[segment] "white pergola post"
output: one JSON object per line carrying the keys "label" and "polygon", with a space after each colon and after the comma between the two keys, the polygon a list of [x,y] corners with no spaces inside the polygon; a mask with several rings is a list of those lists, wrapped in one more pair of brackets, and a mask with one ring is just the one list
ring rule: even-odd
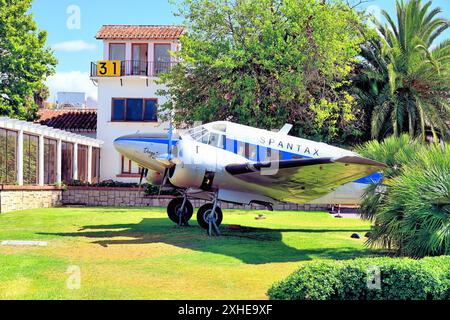
{"label": "white pergola post", "polygon": [[62,181],[62,141],[63,140],[59,139],[57,141],[57,166],[56,183],[59,185],[61,185]]}
{"label": "white pergola post", "polygon": [[41,135],[39,137],[39,184],[40,186],[44,186],[44,154],[45,144],[44,137],[45,136]]}
{"label": "white pergola post", "polygon": [[20,130],[18,134],[17,151],[17,183],[20,187],[24,185],[24,179],[23,172],[24,168],[23,163],[23,159],[24,135],[24,131]]}
{"label": "white pergola post", "polygon": [[93,148],[94,147],[90,146],[88,148],[88,162],[87,171],[88,169],[87,176],[88,182],[89,184],[92,183],[92,152]]}
{"label": "white pergola post", "polygon": [[74,145],[73,162],[73,179],[74,181],[78,180],[78,143],[75,143]]}

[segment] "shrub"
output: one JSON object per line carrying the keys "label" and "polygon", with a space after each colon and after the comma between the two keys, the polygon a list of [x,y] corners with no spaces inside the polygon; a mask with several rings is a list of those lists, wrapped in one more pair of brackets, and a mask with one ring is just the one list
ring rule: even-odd
{"label": "shrub", "polygon": [[389,187],[388,193],[377,209],[372,235],[367,243],[373,247],[391,247],[396,250],[397,254],[417,258],[428,256],[449,255],[450,251],[450,147],[432,146],[420,149],[411,162],[402,169],[400,176],[393,181]]}
{"label": "shrub", "polygon": [[[314,263],[301,268],[286,279],[274,285],[268,292],[270,299],[275,300],[441,300],[450,298],[450,255],[445,257],[427,258],[422,260],[383,258],[359,259],[342,262],[341,261]],[[373,286],[368,286],[373,274],[371,270],[380,270],[380,281]]]}
{"label": "shrub", "polygon": [[99,187],[120,188],[139,188],[139,185],[136,183],[127,183],[111,180],[106,180],[99,183],[92,184],[76,180],[75,181],[71,181],[68,186],[85,187]]}
{"label": "shrub", "polygon": [[406,135],[398,137],[390,137],[382,142],[372,141],[358,148],[357,152],[366,157],[386,163],[388,167],[384,172],[382,181],[367,188],[361,207],[362,217],[374,221],[374,226],[367,244],[372,247],[380,247],[395,250],[398,255],[418,258],[450,254],[450,147],[446,145],[423,145],[411,139]]}
{"label": "shrub", "polygon": [[148,183],[145,183],[140,186],[138,183],[128,183],[120,182],[112,180],[107,180],[99,183],[92,184],[80,181],[72,181],[68,186],[81,187],[88,187],[111,188],[144,188],[145,195],[152,196],[164,195],[167,196],[177,196],[180,194],[175,189],[165,188],[161,189],[160,186],[155,186]]}

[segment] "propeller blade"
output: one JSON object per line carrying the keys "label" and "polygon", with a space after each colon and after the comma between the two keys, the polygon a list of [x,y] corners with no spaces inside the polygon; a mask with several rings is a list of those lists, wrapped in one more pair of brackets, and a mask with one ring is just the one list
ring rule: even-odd
{"label": "propeller blade", "polygon": [[145,177],[148,175],[149,169],[144,169],[144,167],[141,171],[141,175],[140,179],[139,186],[143,186],[142,185],[144,178]]}
{"label": "propeller blade", "polygon": [[172,160],[172,153],[173,135],[173,128],[172,119],[170,122],[169,129],[168,152],[168,160]]}
{"label": "propeller blade", "polygon": [[162,188],[166,185],[169,175],[169,169],[165,169],[167,170],[165,171],[163,181],[159,189],[158,197],[160,197],[162,192]]}
{"label": "propeller blade", "polygon": [[143,168],[141,171],[140,183],[139,181],[139,187],[143,185],[142,184],[144,177],[145,171]]}

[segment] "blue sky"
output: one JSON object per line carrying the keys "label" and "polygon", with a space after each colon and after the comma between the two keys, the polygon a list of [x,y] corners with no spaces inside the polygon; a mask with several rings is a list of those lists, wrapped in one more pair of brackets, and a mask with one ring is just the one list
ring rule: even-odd
{"label": "blue sky", "polygon": [[[91,96],[96,97],[96,89],[89,81],[88,74],[90,62],[100,59],[102,55],[102,43],[93,37],[102,24],[179,24],[183,21],[173,15],[177,8],[169,4],[167,0],[128,0],[124,1],[110,0],[34,0],[32,11],[39,28],[48,30],[48,45],[55,49],[55,54],[59,61],[57,68],[57,74],[47,81],[52,93],[52,100],[56,91],[85,91]],[[382,8],[393,14],[395,9],[395,0],[375,0],[361,6],[377,14]],[[450,0],[433,0],[434,5],[443,8],[445,17],[450,18]],[[73,18],[75,12],[79,7],[80,23],[79,27]],[[450,31],[447,31],[445,38],[450,38]]]}

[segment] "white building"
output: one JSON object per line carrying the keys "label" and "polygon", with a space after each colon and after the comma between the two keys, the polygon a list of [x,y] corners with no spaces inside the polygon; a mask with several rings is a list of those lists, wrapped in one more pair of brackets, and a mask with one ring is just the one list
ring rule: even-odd
{"label": "white building", "polygon": [[82,92],[58,92],[57,95],[57,99],[56,103],[58,109],[67,108],[67,107],[74,108],[82,109],[86,108],[86,107],[87,100],[86,93]]}
{"label": "white building", "polygon": [[139,132],[145,133],[168,132],[169,124],[160,122],[158,106],[166,101],[165,97],[157,96],[157,91],[163,87],[155,82],[159,75],[177,62],[170,53],[179,50],[179,38],[185,31],[184,27],[174,26],[143,26],[121,25],[106,25],[101,28],[95,37],[103,42],[104,47],[102,60],[91,63],[91,78],[98,86],[97,138],[103,141],[101,160],[101,179],[125,182],[138,182],[140,175],[140,169],[128,159],[124,158],[114,149],[113,142],[118,137]]}
{"label": "white building", "polygon": [[0,185],[32,186],[59,185],[63,183],[69,183],[75,180],[87,183],[99,183],[100,175],[99,161],[101,141],[46,126],[4,117],[0,117]]}

